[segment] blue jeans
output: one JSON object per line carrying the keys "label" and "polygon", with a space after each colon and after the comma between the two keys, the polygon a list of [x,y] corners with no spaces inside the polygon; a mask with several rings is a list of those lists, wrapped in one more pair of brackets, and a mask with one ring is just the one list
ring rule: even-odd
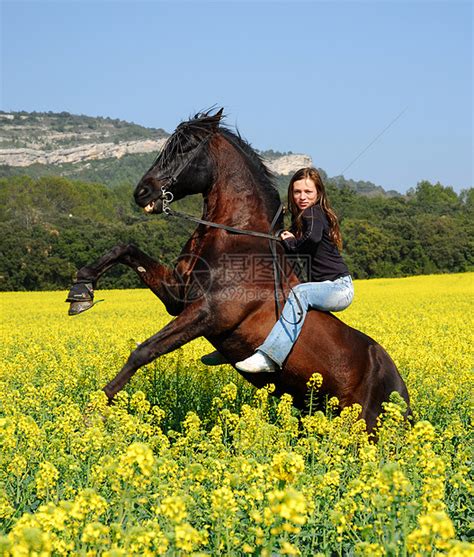
{"label": "blue jeans", "polygon": [[347,276],[331,281],[301,283],[293,288],[286,302],[280,317],[262,345],[256,349],[264,353],[280,366],[289,354],[301,331],[308,309],[311,308],[334,312],[341,311],[347,308],[353,300],[354,292],[351,276]]}

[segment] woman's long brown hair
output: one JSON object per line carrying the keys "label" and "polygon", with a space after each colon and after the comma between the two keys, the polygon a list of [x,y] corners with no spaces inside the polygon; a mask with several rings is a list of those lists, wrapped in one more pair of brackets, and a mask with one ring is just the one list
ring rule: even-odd
{"label": "woman's long brown hair", "polygon": [[316,205],[320,205],[328,219],[329,225],[329,236],[332,242],[337,246],[340,251],[342,250],[342,239],[338,219],[335,213],[331,207],[328,200],[324,184],[318,171],[312,167],[306,167],[297,171],[293,176],[290,181],[288,189],[288,207],[292,216],[292,227],[296,237],[300,237],[303,231],[302,214],[304,212],[299,209],[294,200],[293,188],[296,181],[303,179],[311,179],[314,183],[316,187],[317,195]]}

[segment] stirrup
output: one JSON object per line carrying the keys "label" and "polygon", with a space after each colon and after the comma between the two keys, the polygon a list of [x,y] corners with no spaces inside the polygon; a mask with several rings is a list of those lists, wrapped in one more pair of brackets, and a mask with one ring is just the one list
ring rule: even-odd
{"label": "stirrup", "polygon": [[230,363],[225,356],[223,356],[218,350],[212,352],[201,357],[201,362],[205,365],[210,366],[214,366],[226,364]]}
{"label": "stirrup", "polygon": [[65,302],[69,302],[70,306],[68,312],[70,316],[79,314],[93,307],[94,303],[93,299],[94,297],[93,284],[90,282],[79,282],[74,284],[69,292]]}

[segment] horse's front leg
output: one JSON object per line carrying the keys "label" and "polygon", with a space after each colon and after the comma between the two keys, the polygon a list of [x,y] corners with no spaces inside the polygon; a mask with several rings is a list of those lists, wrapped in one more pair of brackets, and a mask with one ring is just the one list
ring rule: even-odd
{"label": "horse's front leg", "polygon": [[151,362],[160,356],[170,352],[199,337],[208,333],[211,325],[210,315],[207,304],[203,300],[185,308],[180,315],[173,320],[157,333],[142,343],[130,355],[125,365],[115,378],[106,385],[104,390],[110,401],[124,387],[139,368]]}
{"label": "horse's front leg", "polygon": [[115,247],[91,264],[83,267],[77,272],[76,280],[68,295],[66,301],[70,303],[69,315],[75,315],[92,307],[95,287],[98,280],[104,273],[117,264],[123,264],[133,269],[138,275],[142,282],[154,292],[165,305],[168,312],[173,315],[179,314],[183,307],[180,292],[181,285],[177,282],[172,269],[161,264],[132,244],[120,244]]}

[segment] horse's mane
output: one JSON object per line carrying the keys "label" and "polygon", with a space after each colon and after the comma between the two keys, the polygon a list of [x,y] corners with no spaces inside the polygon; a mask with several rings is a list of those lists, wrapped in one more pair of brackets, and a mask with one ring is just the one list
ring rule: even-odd
{"label": "horse's mane", "polygon": [[155,160],[152,167],[159,166],[164,169],[177,157],[185,157],[184,146],[190,143],[197,145],[208,138],[212,133],[220,133],[244,156],[253,175],[262,192],[271,201],[279,200],[278,192],[274,183],[275,176],[265,165],[262,158],[240,134],[238,130],[233,131],[230,126],[222,123],[222,110],[211,115],[211,110],[198,113],[187,121],[180,123],[174,133],[170,136]]}

